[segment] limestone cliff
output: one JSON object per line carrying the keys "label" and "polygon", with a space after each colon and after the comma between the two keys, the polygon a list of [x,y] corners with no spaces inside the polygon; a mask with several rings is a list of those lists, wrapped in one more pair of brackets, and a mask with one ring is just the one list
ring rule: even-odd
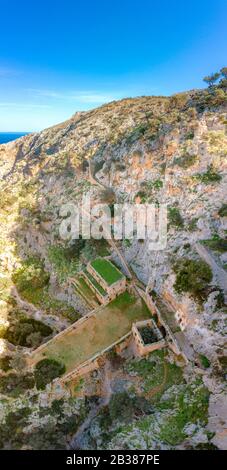
{"label": "limestone cliff", "polygon": [[[3,358],[10,357],[14,362],[3,375],[21,373],[15,362],[24,350],[39,345],[47,336],[64,328],[88,311],[89,307],[73,288],[70,280],[78,271],[80,266],[105,250],[119,266],[121,261],[115,251],[104,243],[63,241],[59,236],[60,208],[66,202],[79,202],[86,191],[90,191],[93,201],[151,203],[168,205],[168,237],[166,249],[154,253],[149,251],[149,240],[120,240],[117,245],[132,270],[145,287],[150,284],[154,296],[167,302],[166,307],[182,313],[185,327],[178,335],[179,342],[189,361],[184,370],[185,381],[200,379],[210,394],[208,419],[203,431],[188,427],[173,445],[192,446],[208,442],[204,436],[205,428],[213,444],[223,449],[226,445],[226,423],[223,416],[223,385],[226,363],[225,338],[226,328],[227,294],[226,272],[227,260],[227,102],[225,89],[216,87],[211,91],[193,91],[168,97],[144,97],[113,102],[92,111],[77,113],[67,121],[38,133],[28,135],[14,142],[0,146],[1,202],[0,219],[1,223],[0,244],[1,271],[0,275],[2,350]],[[51,328],[52,332],[45,335],[36,325],[25,342],[11,341],[7,330],[25,315]],[[163,431],[149,445],[140,428],[132,425],[124,437],[126,447],[140,444],[144,449],[148,445],[168,446],[162,414],[154,425]],[[202,287],[197,285],[196,268],[203,263],[208,266]],[[114,432],[108,445],[117,447],[122,438]],[[186,283],[182,286],[182,277],[186,273]],[[153,418],[150,418],[150,429],[154,428]],[[104,442],[98,442],[97,446],[104,446]],[[31,289],[26,285],[31,280]],[[1,390],[4,396],[8,392]]]}

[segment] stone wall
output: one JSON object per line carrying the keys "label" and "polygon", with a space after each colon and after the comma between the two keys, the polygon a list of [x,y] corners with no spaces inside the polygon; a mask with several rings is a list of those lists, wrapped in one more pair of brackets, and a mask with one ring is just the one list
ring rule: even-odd
{"label": "stone wall", "polygon": [[112,300],[118,295],[124,292],[126,288],[126,278],[124,277],[113,283],[110,287],[97,272],[90,264],[88,264],[87,269],[88,271],[101,286],[108,294],[111,301]]}
{"label": "stone wall", "polygon": [[[151,320],[147,320],[139,322],[133,324],[132,328],[132,332],[134,343],[135,341],[136,350],[139,356],[143,356],[148,354],[153,351],[166,347],[166,342],[152,319]],[[154,343],[145,344],[139,331],[139,327],[144,327],[147,326],[151,328],[157,336],[157,341],[153,342]]]}
{"label": "stone wall", "polygon": [[111,300],[108,294],[108,292],[106,295],[102,295],[98,289],[93,285],[88,276],[82,271],[80,274],[84,278],[86,282],[89,286],[92,291],[93,291],[100,302],[100,303],[105,304],[109,302]]}

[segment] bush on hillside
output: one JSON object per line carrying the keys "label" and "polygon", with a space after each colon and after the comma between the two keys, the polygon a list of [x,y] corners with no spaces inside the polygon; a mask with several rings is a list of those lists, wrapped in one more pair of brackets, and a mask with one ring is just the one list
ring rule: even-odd
{"label": "bush on hillside", "polygon": [[14,373],[10,373],[10,374],[1,377],[0,386],[0,393],[10,396],[14,397],[15,398],[19,396],[27,390],[33,388],[35,384],[33,375],[31,374],[18,375]]}
{"label": "bush on hillside", "polygon": [[124,392],[115,393],[112,397],[109,403],[109,413],[110,423],[117,420],[127,422],[131,421],[135,415],[142,414],[148,414],[153,410],[150,404],[145,398],[136,396],[132,398],[126,391],[122,391]]}
{"label": "bush on hillside", "polygon": [[201,363],[204,368],[209,368],[210,366],[210,362],[208,358],[204,355],[200,354],[200,359]]}
{"label": "bush on hillside", "polygon": [[173,269],[176,274],[176,280],[174,285],[174,289],[179,293],[187,292],[191,294],[195,299],[200,300],[205,300],[205,292],[208,286],[212,279],[212,271],[210,267],[202,260],[198,261],[185,258],[180,260],[174,265]]}
{"label": "bush on hillside", "polygon": [[35,381],[37,388],[42,390],[45,389],[46,385],[53,381],[56,377],[63,375],[66,369],[64,364],[52,359],[43,359],[36,364],[35,369],[34,376],[35,374]]}
{"label": "bush on hillside", "polygon": [[23,262],[23,266],[16,270],[13,275],[12,279],[16,286],[19,292],[22,293],[28,289],[36,289],[41,288],[46,285],[49,281],[49,274],[44,270],[44,266],[42,261],[34,257],[32,257]]}
{"label": "bush on hillside", "polygon": [[197,174],[195,176],[196,179],[205,184],[210,184],[215,183],[221,181],[222,177],[219,173],[215,171],[212,165],[210,165],[205,173]]}
{"label": "bush on hillside", "polygon": [[218,213],[220,217],[227,217],[227,204],[223,204],[221,208],[219,209]]}
{"label": "bush on hillside", "polygon": [[180,167],[186,169],[195,164],[196,160],[197,160],[197,156],[195,155],[190,155],[188,152],[180,157],[175,158],[173,162],[173,164],[175,164]]}
{"label": "bush on hillside", "polygon": [[214,237],[214,238],[209,240],[205,240],[202,242],[212,250],[217,251],[221,253],[225,253],[227,250],[227,238],[223,239],[224,238]]}
{"label": "bush on hillside", "polygon": [[0,360],[0,369],[1,369],[5,372],[6,372],[11,368],[10,364],[11,358],[11,356],[4,356],[6,357],[1,357]]}
{"label": "bush on hillside", "polygon": [[47,325],[43,323],[32,318],[24,318],[13,324],[8,328],[4,336],[9,342],[15,345],[19,345],[25,347],[38,346],[42,340],[43,337],[47,337],[52,333],[52,329]]}
{"label": "bush on hillside", "polygon": [[183,228],[184,224],[184,222],[179,210],[177,207],[169,207],[168,210],[168,219],[169,225],[170,227]]}

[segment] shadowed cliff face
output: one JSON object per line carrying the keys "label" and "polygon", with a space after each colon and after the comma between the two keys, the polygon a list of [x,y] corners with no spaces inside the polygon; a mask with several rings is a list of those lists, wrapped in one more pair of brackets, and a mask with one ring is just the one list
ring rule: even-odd
{"label": "shadowed cliff face", "polygon": [[[21,319],[21,313],[50,325],[55,333],[89,311],[90,307],[72,288],[70,277],[76,276],[81,262],[83,266],[95,257],[109,255],[118,264],[122,263],[114,250],[103,242],[92,241],[63,241],[59,234],[59,226],[62,220],[59,214],[60,207],[67,202],[79,203],[84,193],[90,192],[92,202],[120,203],[124,202],[168,204],[168,240],[165,250],[150,252],[148,240],[123,240],[118,242],[118,246],[133,272],[144,285],[150,284],[160,298],[167,299],[173,308],[181,311],[186,321],[186,329],[178,335],[185,353],[190,350],[190,362],[184,372],[187,378],[199,374],[212,395],[213,409],[218,410],[216,391],[222,394],[225,360],[224,342],[227,293],[218,275],[227,268],[226,240],[227,226],[227,163],[227,104],[225,91],[217,88],[212,91],[193,91],[169,97],[144,97],[113,102],[91,111],[77,114],[67,121],[38,133],[25,136],[12,143],[0,146],[1,203],[0,214],[1,231],[0,236],[0,266],[1,323],[5,329]],[[212,280],[203,285],[195,267],[201,265],[200,254],[206,252],[206,259],[212,259],[210,266]],[[18,352],[18,345],[11,345],[2,335],[5,354],[15,356]],[[210,431],[215,433],[221,425],[221,417],[214,420],[210,416]],[[39,344],[44,339],[35,332],[31,340],[31,347]],[[223,447],[221,432],[214,443]],[[206,357],[211,365],[206,368],[203,364],[201,357]],[[37,273],[46,282],[37,285]],[[112,442],[118,443],[118,437],[114,436]]]}

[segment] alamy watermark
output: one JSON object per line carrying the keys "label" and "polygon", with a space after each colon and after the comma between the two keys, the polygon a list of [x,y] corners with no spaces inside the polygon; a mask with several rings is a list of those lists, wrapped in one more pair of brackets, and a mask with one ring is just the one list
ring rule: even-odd
{"label": "alamy watermark", "polygon": [[166,248],[167,240],[167,204],[160,204],[158,207],[154,204],[115,204],[110,208],[108,204],[102,203],[92,205],[89,193],[83,195],[81,204],[67,203],[60,208],[59,214],[62,219],[60,224],[59,231],[61,238],[65,240],[86,239],[94,239],[99,240],[103,238],[117,240],[128,240],[137,239],[148,240],[150,250],[162,250]]}

